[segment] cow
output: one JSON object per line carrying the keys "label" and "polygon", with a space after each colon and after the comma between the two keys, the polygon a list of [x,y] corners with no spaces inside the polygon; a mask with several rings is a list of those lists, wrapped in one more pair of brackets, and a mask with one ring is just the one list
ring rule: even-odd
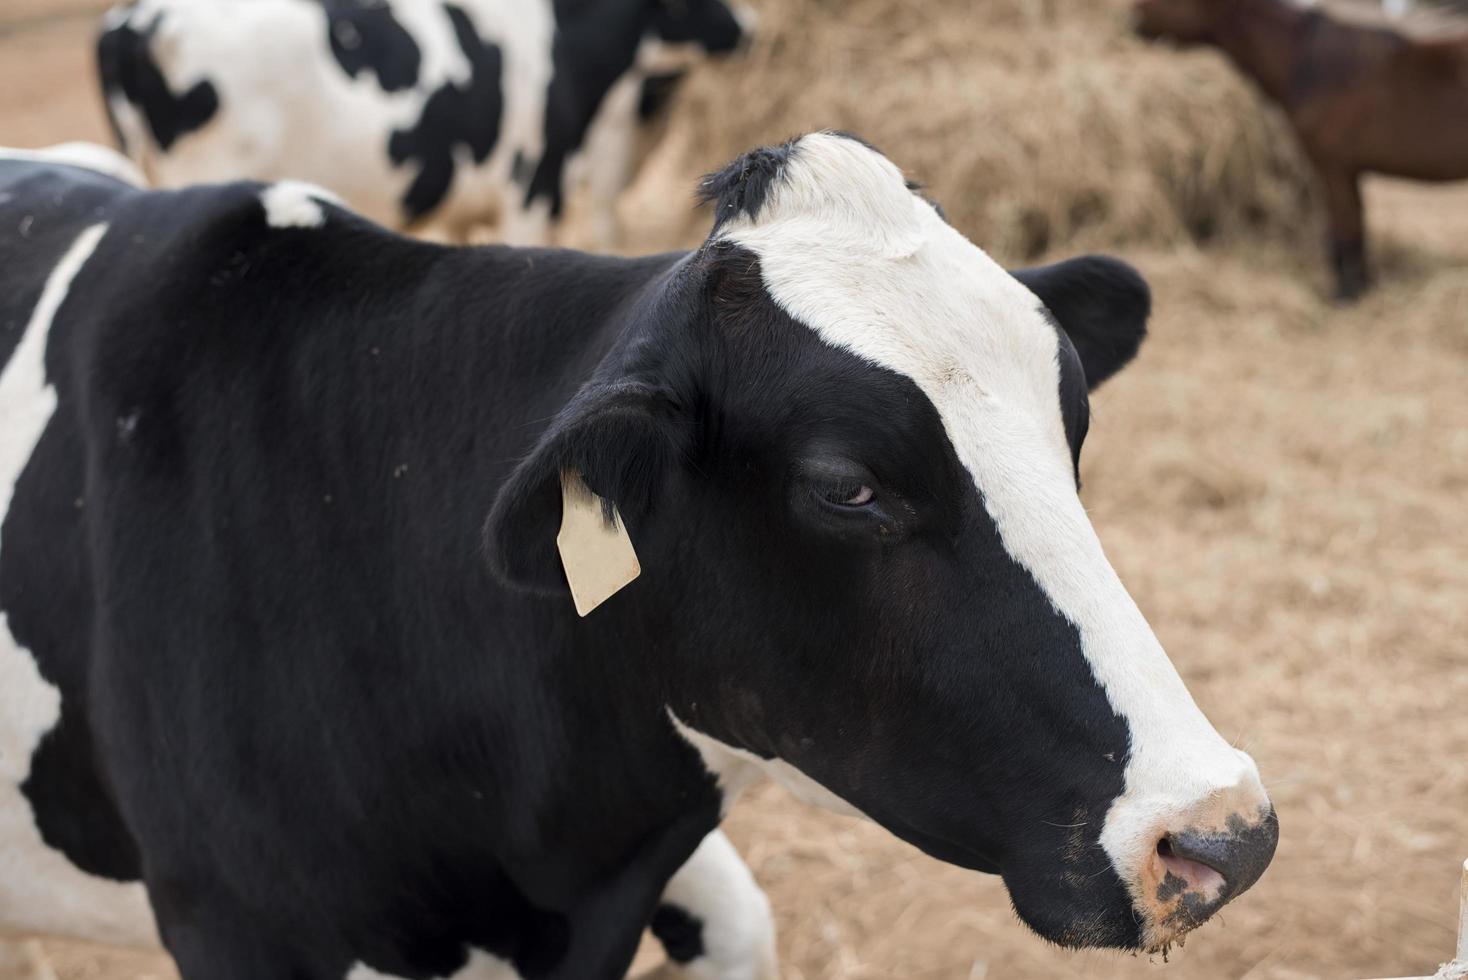
{"label": "cow", "polygon": [[649,146],[681,77],[702,57],[729,54],[747,40],[749,18],[717,0],[261,0],[141,0],[108,12],[96,49],[104,101],[119,146],[161,187],[237,179],[301,179],[327,187],[376,222],[444,240],[463,241],[490,224],[511,243],[544,244],[551,239],[574,189],[586,188],[592,233],[600,247],[613,247],[621,237],[614,206]]}
{"label": "cow", "polygon": [[1130,265],[1097,255],[1009,273],[957,232],[887,157],[852,135],[821,131],[748,153],[702,183],[715,223],[699,249],[633,258],[504,246],[453,248],[387,232],[308,185],[241,183],[148,191],[92,171],[26,159],[0,164],[0,414],[6,420],[0,460],[0,853],[26,873],[0,875],[0,923],[165,944],[185,978],[621,977],[650,922],[685,959],[716,947],[748,966],[768,935],[749,874],[713,833],[741,790],[767,775],[811,803],[871,820],[938,859],[1002,877],[1019,917],[1042,938],[1071,947],[1162,950],[1255,883],[1273,856],[1279,825],[1254,761],[1211,727],[1107,560],[1077,494],[1090,392],[1134,357],[1146,330],[1151,294]]}
{"label": "cow", "polygon": [[1323,189],[1329,230],[1327,244],[1336,301],[1347,304],[1359,298],[1371,284],[1360,181],[1366,172],[1434,182],[1468,179],[1468,34],[1436,39],[1413,39],[1389,29],[1345,23],[1318,9],[1301,7],[1286,0],[1138,0],[1133,7],[1136,29],[1143,38],[1217,47],[1285,113]]}

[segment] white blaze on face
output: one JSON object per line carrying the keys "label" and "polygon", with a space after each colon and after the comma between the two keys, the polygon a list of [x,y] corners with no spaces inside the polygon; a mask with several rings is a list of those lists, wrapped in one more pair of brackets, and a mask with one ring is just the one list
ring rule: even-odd
{"label": "white blaze on face", "polygon": [[853,140],[821,132],[802,138],[754,219],[741,215],[725,224],[717,237],[748,249],[760,258],[765,288],[781,308],[828,343],[912,379],[936,407],[958,457],[970,474],[1010,555],[1031,574],[1052,603],[1079,631],[1083,653],[1113,708],[1128,724],[1131,740],[1123,793],[1109,810],[1100,840],[1117,871],[1137,895],[1140,870],[1162,833],[1181,828],[1209,797],[1225,789],[1245,787],[1244,798],[1267,803],[1252,759],[1226,744],[1198,709],[1142,615],[1110,566],[1077,495],[1059,403],[1058,337],[1033,294],[939,217],[935,210],[907,188],[901,172],[884,157]]}
{"label": "white blaze on face", "polygon": [[[4,613],[0,613],[0,928],[78,936],[100,941],[139,945],[156,945],[156,931],[142,884],[124,884],[85,874],[43,841],[27,798],[19,788],[29,776],[32,757],[44,736],[58,724],[62,708],[59,691],[39,674],[34,658],[14,640]],[[81,233],[51,272],[17,346],[0,375],[0,523],[8,513],[16,484],[57,405],[57,393],[44,374],[48,332],[76,277],[106,232],[106,225],[97,225]]]}

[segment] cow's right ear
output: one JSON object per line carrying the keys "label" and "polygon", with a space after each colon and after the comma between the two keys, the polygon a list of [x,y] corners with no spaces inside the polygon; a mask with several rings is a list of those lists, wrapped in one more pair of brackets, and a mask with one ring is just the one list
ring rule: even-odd
{"label": "cow's right ear", "polygon": [[484,528],[484,549],[495,575],[511,586],[543,594],[564,594],[568,588],[556,542],[562,516],[562,473],[575,472],[604,503],[606,521],[612,519],[612,510],[635,523],[653,511],[656,494],[670,465],[678,458],[686,436],[683,413],[669,390],[638,380],[592,381],[557,415],[529,456],[516,467],[498,493]]}

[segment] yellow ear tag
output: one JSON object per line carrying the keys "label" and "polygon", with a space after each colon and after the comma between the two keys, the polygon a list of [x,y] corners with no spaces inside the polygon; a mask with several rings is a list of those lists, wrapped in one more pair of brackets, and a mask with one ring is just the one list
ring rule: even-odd
{"label": "yellow ear tag", "polygon": [[563,515],[557,543],[578,616],[584,617],[639,576],[641,571],[640,564],[619,514],[613,511],[614,523],[608,524],[604,517],[603,500],[588,489],[578,471],[562,471]]}

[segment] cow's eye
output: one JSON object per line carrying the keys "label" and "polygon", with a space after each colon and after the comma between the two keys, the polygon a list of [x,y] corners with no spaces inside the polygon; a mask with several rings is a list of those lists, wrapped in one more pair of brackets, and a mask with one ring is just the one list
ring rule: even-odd
{"label": "cow's eye", "polygon": [[855,482],[845,482],[828,486],[821,491],[821,495],[827,502],[841,507],[858,508],[864,507],[874,502],[876,496],[874,490],[868,485]]}

